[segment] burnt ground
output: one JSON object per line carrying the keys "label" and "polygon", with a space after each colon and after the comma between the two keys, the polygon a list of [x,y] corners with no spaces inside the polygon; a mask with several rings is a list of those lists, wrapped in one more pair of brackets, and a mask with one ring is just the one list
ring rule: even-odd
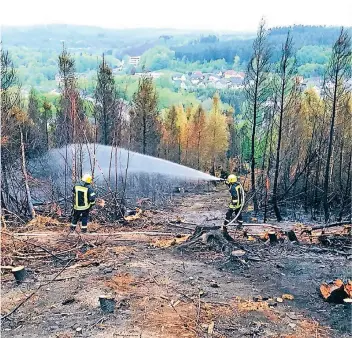
{"label": "burnt ground", "polygon": [[[1,290],[2,294],[1,315],[5,316],[39,287],[38,291],[16,311],[2,321],[1,331],[2,337],[237,337],[351,337],[351,309],[342,304],[327,303],[320,296],[319,287],[322,282],[337,279],[351,279],[351,254],[335,247],[324,249],[313,235],[312,242],[305,236],[300,236],[301,245],[292,244],[286,241],[273,246],[260,240],[259,236],[266,230],[259,226],[247,228],[252,237],[244,238],[241,231],[229,229],[239,246],[247,248],[255,259],[243,261],[229,260],[224,252],[209,250],[208,246],[179,250],[179,244],[185,241],[195,226],[189,223],[201,224],[205,226],[221,225],[226,209],[227,191],[220,190],[199,195],[180,196],[174,200],[172,208],[156,211],[145,211],[141,217],[124,226],[107,226],[102,228],[100,224],[91,223],[92,233],[86,235],[70,234],[67,227],[44,218],[40,218],[23,229],[14,238],[4,232],[10,233],[9,229],[2,229],[2,265],[25,265],[28,272],[27,280],[19,286],[14,283],[12,273],[2,269]],[[114,314],[105,314],[100,310],[98,297],[102,294],[112,295],[117,302]],[[302,225],[286,223],[279,226],[286,228],[295,227],[299,235]],[[175,224],[167,223],[178,219],[188,223]],[[294,299],[281,299],[283,294],[293,295]],[[344,231],[335,228],[330,231]],[[60,275],[50,282],[61,271]]]}

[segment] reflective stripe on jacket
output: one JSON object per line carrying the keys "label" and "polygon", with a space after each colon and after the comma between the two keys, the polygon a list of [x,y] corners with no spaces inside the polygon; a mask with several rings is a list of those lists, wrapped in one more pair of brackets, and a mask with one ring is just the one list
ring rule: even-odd
{"label": "reflective stripe on jacket", "polygon": [[74,199],[74,209],[77,210],[86,210],[88,209],[95,204],[95,193],[90,185],[86,183],[82,182],[81,182],[77,184],[76,184],[73,189]]}

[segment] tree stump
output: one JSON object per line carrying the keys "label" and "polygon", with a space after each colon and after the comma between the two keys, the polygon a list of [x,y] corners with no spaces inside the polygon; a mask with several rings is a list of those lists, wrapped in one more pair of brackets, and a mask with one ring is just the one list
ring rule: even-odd
{"label": "tree stump", "polygon": [[13,273],[17,283],[19,284],[20,283],[25,280],[26,275],[26,271],[24,266],[17,266],[19,267],[15,267],[12,269],[12,273]]}
{"label": "tree stump", "polygon": [[247,265],[246,259],[247,257],[247,253],[243,250],[235,250],[231,252],[231,257],[230,255],[231,260],[235,262],[239,262],[243,264],[243,265]]}
{"label": "tree stump", "polygon": [[103,312],[106,313],[113,313],[115,309],[116,302],[114,298],[110,296],[102,295],[100,296],[99,297],[100,307]]}
{"label": "tree stump", "polygon": [[320,287],[320,291],[323,298],[328,302],[333,303],[337,303],[339,304],[344,303],[344,298],[345,300],[348,296],[344,289],[344,283],[339,279],[338,279],[332,283],[323,283]]}
{"label": "tree stump", "polygon": [[268,231],[269,240],[271,245],[274,245],[278,243],[278,241],[276,233],[273,231],[269,232]]}
{"label": "tree stump", "polygon": [[232,250],[235,244],[235,240],[229,235],[225,226],[219,226],[205,227],[197,226],[193,234],[189,238],[189,239],[178,247],[178,249],[185,249],[187,248],[192,249],[196,248],[205,247],[218,251],[227,251]]}
{"label": "tree stump", "polygon": [[294,231],[292,230],[291,230],[287,232],[288,239],[292,242],[296,242],[299,243],[299,241]]}

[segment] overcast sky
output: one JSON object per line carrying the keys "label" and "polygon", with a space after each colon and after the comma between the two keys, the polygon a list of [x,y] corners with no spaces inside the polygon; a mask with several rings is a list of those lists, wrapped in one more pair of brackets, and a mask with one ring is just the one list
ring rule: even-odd
{"label": "overcast sky", "polygon": [[288,25],[296,24],[352,26],[352,0],[199,0],[64,0],[4,0],[0,6],[0,21],[2,25],[28,25],[58,23],[99,26],[110,28],[134,28],[145,27],[222,30],[243,31],[254,31],[262,15],[266,18],[269,26]]}

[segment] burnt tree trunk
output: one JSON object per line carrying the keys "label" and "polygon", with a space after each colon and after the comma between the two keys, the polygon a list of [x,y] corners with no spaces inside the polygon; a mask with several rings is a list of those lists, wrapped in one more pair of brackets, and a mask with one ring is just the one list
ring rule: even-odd
{"label": "burnt tree trunk", "polygon": [[27,197],[28,209],[31,216],[33,219],[36,216],[32,201],[31,194],[28,182],[28,175],[26,167],[25,152],[23,137],[23,133],[22,128],[20,128],[21,148],[22,166],[22,170],[26,192]]}

